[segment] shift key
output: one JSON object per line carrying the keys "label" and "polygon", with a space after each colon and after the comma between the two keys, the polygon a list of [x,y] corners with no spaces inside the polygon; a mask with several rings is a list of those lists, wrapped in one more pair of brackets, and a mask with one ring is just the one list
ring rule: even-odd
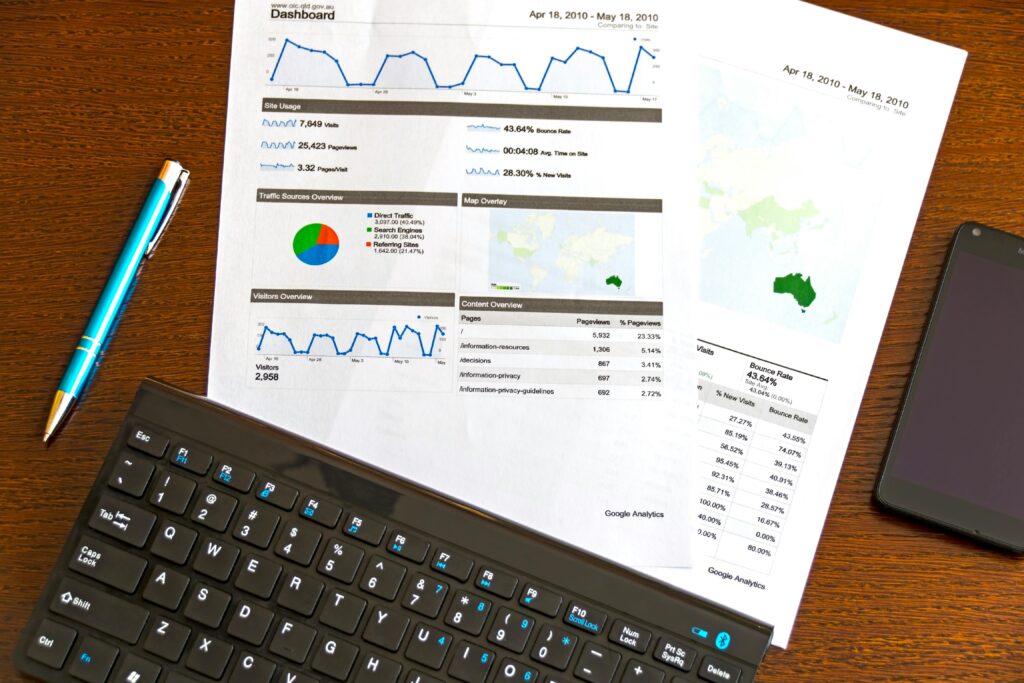
{"label": "shift key", "polygon": [[100,589],[85,585],[73,579],[63,578],[50,605],[50,611],[89,627],[132,644],[137,643],[149,615],[148,611]]}
{"label": "shift key", "polygon": [[156,520],[156,516],[133,505],[105,495],[100,500],[89,522],[90,528],[138,548],[142,548],[146,543]]}

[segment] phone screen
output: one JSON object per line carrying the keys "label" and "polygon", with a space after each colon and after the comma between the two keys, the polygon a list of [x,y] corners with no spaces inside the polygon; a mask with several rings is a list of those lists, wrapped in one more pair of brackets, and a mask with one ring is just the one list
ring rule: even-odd
{"label": "phone screen", "polygon": [[[971,229],[962,229],[952,253],[885,466],[885,475],[1011,518],[1024,521],[1024,241],[990,229]],[[956,512],[949,509],[948,513],[955,522]]]}

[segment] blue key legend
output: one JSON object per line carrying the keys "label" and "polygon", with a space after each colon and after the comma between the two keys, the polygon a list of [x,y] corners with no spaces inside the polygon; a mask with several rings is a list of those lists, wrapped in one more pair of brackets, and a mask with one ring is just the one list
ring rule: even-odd
{"label": "blue key legend", "polygon": [[716,647],[720,650],[724,650],[728,648],[731,641],[731,637],[729,633],[724,631],[718,633],[716,637],[715,642]]}
{"label": "blue key legend", "polygon": [[699,638],[705,639],[708,637],[708,633],[706,630],[696,626],[691,628],[691,633],[696,636],[701,637]]}

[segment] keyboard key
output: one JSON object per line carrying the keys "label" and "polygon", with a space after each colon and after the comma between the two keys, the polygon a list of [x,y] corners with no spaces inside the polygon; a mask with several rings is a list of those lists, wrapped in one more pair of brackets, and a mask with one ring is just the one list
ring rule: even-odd
{"label": "keyboard key", "polygon": [[220,626],[231,600],[231,595],[202,583],[198,583],[194,587],[184,611],[184,616],[216,630]]}
{"label": "keyboard key", "polygon": [[494,680],[495,683],[503,682],[516,683],[534,683],[538,680],[539,674],[537,670],[531,668],[520,662],[510,659],[506,659],[501,662]]}
{"label": "keyboard key", "polygon": [[276,678],[276,683],[319,683],[318,680],[294,670],[285,668],[280,671],[280,675]]}
{"label": "keyboard key", "polygon": [[180,659],[191,631],[188,627],[166,618],[158,617],[152,623],[144,645],[146,651],[172,662],[176,662]]}
{"label": "keyboard key", "polygon": [[740,668],[713,657],[709,656],[704,656],[697,672],[698,677],[702,680],[714,683],[740,683],[742,672]]}
{"label": "keyboard key", "polygon": [[652,635],[650,631],[628,623],[620,619],[613,622],[608,638],[610,641],[642,654],[647,650]]}
{"label": "keyboard key", "polygon": [[275,550],[275,554],[305,566],[309,566],[322,537],[321,532],[306,523],[291,523],[285,527],[279,539]]}
{"label": "keyboard key", "polygon": [[392,652],[396,653],[409,625],[409,620],[393,609],[378,606],[371,611],[368,621],[363,633],[363,639]]}
{"label": "keyboard key", "polygon": [[501,646],[518,654],[524,651],[535,621],[525,615],[503,607],[499,611],[488,635],[488,641]]}
{"label": "keyboard key", "polygon": [[578,602],[571,602],[564,617],[564,622],[594,635],[600,634],[607,619],[607,614],[594,608]]}
{"label": "keyboard key", "polygon": [[185,665],[190,669],[215,680],[220,679],[226,668],[234,648],[228,644],[202,633],[194,640]]}
{"label": "keyboard key", "polygon": [[249,503],[235,525],[233,534],[234,538],[244,541],[262,549],[267,549],[280,521],[280,516],[265,506]]}
{"label": "keyboard key", "polygon": [[342,582],[349,583],[353,581],[364,555],[363,550],[350,544],[346,544],[335,538],[331,538],[325,549],[318,571]]}
{"label": "keyboard key", "polygon": [[402,531],[396,530],[392,534],[387,546],[387,550],[392,553],[400,556],[417,563],[422,563],[426,556],[429,549],[429,543],[419,538],[411,536]]}
{"label": "keyboard key", "polygon": [[562,597],[550,590],[533,584],[527,584],[524,588],[519,601],[521,605],[552,618],[556,616],[561,607],[562,601]]}
{"label": "keyboard key", "polygon": [[237,499],[228,495],[210,488],[204,488],[198,497],[190,517],[193,521],[222,533],[227,527],[231,517],[237,505]]}
{"label": "keyboard key", "polygon": [[108,480],[109,486],[139,499],[143,495],[155,469],[153,464],[131,453],[126,452],[118,458],[118,462]]}
{"label": "keyboard key", "polygon": [[685,672],[689,672],[694,665],[697,654],[697,649],[685,646],[680,642],[667,638],[660,638],[657,643],[653,654],[655,659]]}
{"label": "keyboard key", "polygon": [[445,619],[445,623],[475,636],[480,634],[491,608],[492,602],[468,592],[459,590],[455,595]]}
{"label": "keyboard key", "polygon": [[74,571],[128,593],[134,593],[147,565],[147,561],[104,542],[83,536],[77,544],[69,562],[69,567]]}
{"label": "keyboard key", "polygon": [[196,571],[219,581],[226,581],[230,575],[240,552],[237,547],[224,543],[219,539],[211,537],[204,537],[200,545],[193,567]]}
{"label": "keyboard key", "polygon": [[174,465],[182,468],[201,476],[205,475],[212,463],[212,458],[210,455],[196,451],[189,446],[179,445],[172,451],[170,461]]}
{"label": "keyboard key", "polygon": [[627,664],[622,678],[620,683],[663,683],[665,676],[664,672],[654,667],[632,658]]}
{"label": "keyboard key", "polygon": [[152,573],[143,593],[143,599],[161,606],[172,611],[177,610],[186,590],[190,580],[186,575],[173,571],[159,564]]}
{"label": "keyboard key", "polygon": [[351,514],[344,526],[344,534],[351,536],[373,545],[379,545],[386,530],[386,525],[382,523],[357,514]]}
{"label": "keyboard key", "polygon": [[405,683],[443,683],[441,680],[427,675],[415,670],[411,670],[407,675],[405,679]]}
{"label": "keyboard key", "polygon": [[434,627],[421,622],[416,627],[405,653],[406,658],[435,670],[439,670],[451,644],[452,635]]}
{"label": "keyboard key", "polygon": [[339,681],[346,681],[355,663],[359,650],[354,645],[328,635],[323,638],[319,645],[311,663],[311,669]]}
{"label": "keyboard key", "polygon": [[320,621],[347,634],[354,634],[367,604],[365,600],[336,589],[333,589],[329,592],[320,616]]}
{"label": "keyboard key", "polygon": [[67,672],[74,678],[91,683],[104,683],[109,675],[119,651],[116,647],[92,638],[87,638],[82,641],[71,662]]}
{"label": "keyboard key", "polygon": [[303,624],[286,619],[282,619],[270,644],[270,652],[288,659],[298,664],[302,664],[306,660],[316,634],[315,630]]}
{"label": "keyboard key", "polygon": [[300,515],[317,523],[327,527],[332,528],[336,526],[341,516],[342,508],[334,504],[315,497],[305,497],[300,507]]}
{"label": "keyboard key", "polygon": [[157,683],[162,667],[157,664],[141,658],[131,653],[127,653],[123,659],[116,675],[111,679],[112,683]]}
{"label": "keyboard key", "polygon": [[355,683],[396,683],[401,672],[401,665],[385,657],[373,653],[369,653],[363,658],[355,679]]}
{"label": "keyboard key", "polygon": [[620,655],[606,648],[592,644],[587,644],[583,649],[574,673],[577,678],[593,683],[611,683],[617,667],[621,659]]}
{"label": "keyboard key", "polygon": [[284,510],[291,510],[293,507],[298,496],[298,491],[291,487],[269,480],[263,479],[256,488],[258,498]]}
{"label": "keyboard key", "polygon": [[442,573],[453,577],[461,581],[468,579],[474,564],[472,560],[444,549],[439,549],[435,554],[431,565],[433,569]]}
{"label": "keyboard key", "polygon": [[360,585],[362,590],[390,601],[396,597],[402,581],[406,573],[405,567],[376,555],[371,557]]}
{"label": "keyboard key", "polygon": [[74,579],[63,578],[50,605],[50,611],[114,637],[132,644],[137,644],[149,614],[146,609],[130,603],[106,591],[83,584]]}
{"label": "keyboard key", "polygon": [[270,597],[282,572],[282,566],[265,558],[249,555],[242,561],[242,567],[235,581],[235,587],[261,598],[266,599]]}
{"label": "keyboard key", "polygon": [[240,601],[235,609],[227,629],[228,634],[245,642],[258,647],[262,644],[269,630],[274,615],[271,611],[247,601]]}
{"label": "keyboard key", "polygon": [[162,458],[166,450],[170,440],[142,426],[136,425],[130,429],[127,441],[128,445],[149,455],[156,458]]}
{"label": "keyboard key", "polygon": [[196,679],[179,673],[171,671],[163,683],[199,683]]}
{"label": "keyboard key", "polygon": [[578,641],[577,636],[561,629],[544,625],[531,653],[531,658],[561,671],[566,669]]}
{"label": "keyboard key", "polygon": [[171,473],[163,473],[158,478],[158,483],[149,499],[151,504],[155,506],[178,515],[184,514],[196,486],[195,482],[185,477]]}
{"label": "keyboard key", "polygon": [[77,635],[76,630],[44,618],[37,628],[29,643],[26,653],[29,658],[53,669],[61,669]]}
{"label": "keyboard key", "polygon": [[228,462],[220,462],[215,470],[213,476],[214,480],[242,493],[248,493],[255,479],[255,473],[250,470]]}
{"label": "keyboard key", "polygon": [[456,648],[454,657],[448,671],[453,678],[468,683],[483,683],[489,671],[494,659],[494,653],[462,640]]}
{"label": "keyboard key", "polygon": [[89,526],[99,532],[124,542],[137,548],[142,548],[146,543],[156,520],[155,515],[130,504],[119,501],[109,496],[103,495],[100,500],[89,522]]}
{"label": "keyboard key", "polygon": [[418,613],[431,618],[436,618],[440,610],[448,590],[448,585],[431,577],[416,573],[413,578],[402,601],[402,605]]}
{"label": "keyboard key", "polygon": [[486,567],[482,567],[479,572],[475,582],[476,586],[501,597],[509,599],[514,595],[518,582],[517,578],[504,572]]}
{"label": "keyboard key", "polygon": [[198,536],[198,532],[170,521],[165,521],[160,528],[150,549],[150,553],[180,565],[185,565]]}
{"label": "keyboard key", "polygon": [[228,683],[270,683],[277,667],[274,663],[248,652],[243,652],[237,661]]}
{"label": "keyboard key", "polygon": [[309,616],[313,614],[324,588],[324,583],[317,579],[297,573],[289,573],[286,577],[278,596],[278,604],[305,616]]}

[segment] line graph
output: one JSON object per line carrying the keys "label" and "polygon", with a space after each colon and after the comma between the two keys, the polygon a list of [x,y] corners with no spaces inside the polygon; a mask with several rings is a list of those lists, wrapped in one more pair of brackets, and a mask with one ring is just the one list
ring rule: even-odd
{"label": "line graph", "polygon": [[281,171],[292,170],[296,167],[291,163],[266,163],[260,162],[260,170],[273,171]]}
{"label": "line graph", "polygon": [[278,120],[274,120],[263,118],[261,125],[265,127],[295,127],[297,124],[297,119]]}
{"label": "line graph", "polygon": [[[296,343],[287,332],[275,330],[264,324],[256,348],[256,352],[275,353],[270,351],[263,351],[263,346],[268,340],[268,335],[285,340],[292,355],[303,356],[325,355],[330,356],[353,356],[358,342],[361,340],[372,343],[376,350],[376,356],[385,358],[392,357],[392,348],[395,343],[403,340],[407,334],[416,336],[420,354],[424,358],[432,358],[436,352],[439,340],[445,337],[444,327],[434,324],[429,346],[425,345],[422,333],[407,324],[400,330],[397,325],[392,325],[386,344],[382,346],[379,337],[360,331],[355,332],[347,348],[343,350],[339,346],[335,335],[327,332],[313,332],[304,348]],[[329,340],[329,348],[333,348],[333,353],[313,353],[314,346],[318,340]],[[317,346],[324,346],[325,342]]]}
{"label": "line graph", "polygon": [[279,142],[262,140],[260,146],[261,149],[294,149],[296,145],[295,141]]}
{"label": "line graph", "polygon": [[472,124],[466,126],[468,131],[479,132],[500,132],[501,128],[500,127],[486,124]]}
{"label": "line graph", "polygon": [[[655,53],[642,45],[637,45],[628,74],[621,73],[615,78],[606,55],[578,44],[562,56],[550,54],[540,78],[529,83],[524,75],[518,62],[479,52],[473,54],[464,70],[458,70],[462,77],[437,74],[427,55],[415,49],[386,53],[370,79],[366,73],[357,77],[343,65],[342,60],[326,49],[302,44],[285,36],[269,78],[270,83],[277,83],[283,62],[287,68],[291,68],[289,63],[302,56],[312,56],[328,65],[328,71],[335,73],[335,82],[322,84],[348,88],[400,87],[393,84],[389,86],[386,72],[394,69],[388,66],[408,60],[421,66],[421,75],[425,75],[419,88],[442,90],[452,90],[461,88],[509,90],[513,87],[482,88],[467,85],[475,71],[488,67],[497,67],[499,72],[512,74],[514,88],[526,92],[560,92],[559,88],[544,89],[556,72],[569,66],[571,62],[582,60],[594,63],[592,69],[598,74],[593,83],[581,90],[586,93],[625,95],[632,94],[640,64],[657,59]],[[282,83],[294,85],[301,83]]]}
{"label": "line graph", "polygon": [[471,176],[500,176],[501,173],[500,169],[486,169],[482,167],[475,168],[469,168],[465,169],[465,174]]}
{"label": "line graph", "polygon": [[466,145],[466,151],[470,153],[479,154],[498,154],[501,150],[494,148],[481,147],[479,148]]}

